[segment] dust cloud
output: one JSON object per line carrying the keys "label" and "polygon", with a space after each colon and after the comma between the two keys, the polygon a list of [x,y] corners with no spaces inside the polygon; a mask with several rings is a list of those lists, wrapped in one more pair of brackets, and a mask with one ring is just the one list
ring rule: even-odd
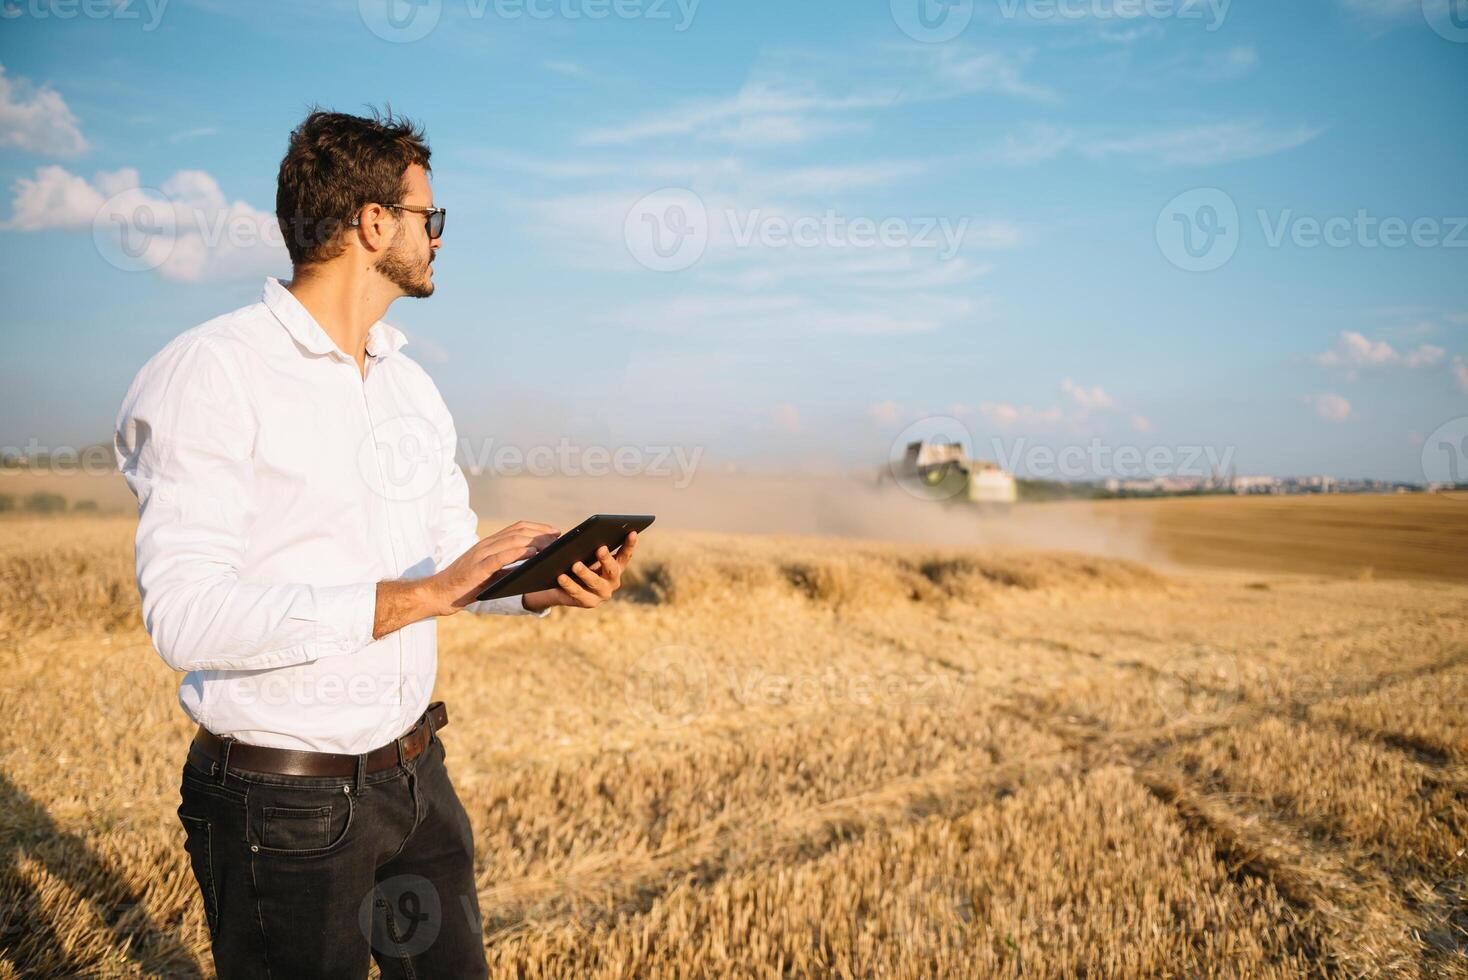
{"label": "dust cloud", "polygon": [[1005,511],[987,512],[959,500],[937,501],[922,499],[889,480],[879,483],[874,474],[853,473],[825,475],[725,473],[703,472],[681,488],[673,480],[644,477],[487,476],[470,479],[474,506],[487,526],[523,519],[547,521],[565,529],[594,513],[653,513],[660,529],[759,534],[786,534],[963,546],[1070,551],[1164,564],[1152,543],[1148,515],[1097,507],[1087,502],[1020,503]]}

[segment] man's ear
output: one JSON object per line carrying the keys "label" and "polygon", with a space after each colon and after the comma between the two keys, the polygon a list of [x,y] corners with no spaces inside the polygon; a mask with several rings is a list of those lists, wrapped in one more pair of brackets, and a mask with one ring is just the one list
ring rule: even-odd
{"label": "man's ear", "polygon": [[391,211],[377,204],[370,204],[363,207],[358,214],[358,225],[351,230],[357,232],[358,240],[369,252],[385,251],[389,246],[395,233],[394,216]]}

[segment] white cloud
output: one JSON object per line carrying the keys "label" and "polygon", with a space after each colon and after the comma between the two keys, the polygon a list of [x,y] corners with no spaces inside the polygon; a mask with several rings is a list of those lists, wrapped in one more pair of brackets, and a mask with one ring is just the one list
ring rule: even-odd
{"label": "white cloud", "polygon": [[1119,30],[1102,30],[1099,35],[1101,40],[1114,44],[1129,45],[1146,38],[1163,36],[1164,32],[1160,26],[1154,22],[1146,24],[1140,27],[1131,27]]}
{"label": "white cloud", "polygon": [[800,142],[822,130],[806,123],[811,113],[833,114],[888,105],[889,97],[877,95],[858,95],[837,97],[777,91],[757,83],[747,85],[732,97],[688,102],[676,108],[620,125],[593,129],[583,135],[581,142],[594,145],[633,143],[657,138],[690,135],[727,142],[735,141],[740,135],[757,135],[762,142]]}
{"label": "white cloud", "polygon": [[774,294],[759,296],[697,294],[655,304],[641,304],[614,312],[610,320],[620,327],[662,333],[759,335],[774,338],[796,334],[829,333],[868,335],[932,332],[976,312],[975,304],[968,299],[918,293],[910,295],[871,297],[813,297],[800,294]]}
{"label": "white cloud", "polygon": [[35,87],[22,78],[12,81],[6,76],[4,66],[0,64],[0,147],[11,147],[38,154],[57,157],[77,156],[89,149],[89,144],[80,131],[77,119],[58,92],[47,86]]}
{"label": "white cloud", "polygon": [[1356,331],[1341,331],[1336,346],[1315,356],[1316,363],[1329,367],[1366,368],[1389,366],[1403,366],[1409,368],[1430,367],[1441,361],[1446,352],[1443,348],[1429,344],[1423,344],[1409,351],[1399,352],[1385,341],[1373,340]]}
{"label": "white cloud", "polygon": [[1414,368],[1434,365],[1441,361],[1446,352],[1443,348],[1434,345],[1424,344],[1403,355],[1402,362],[1405,367]]}
{"label": "white cloud", "polygon": [[1055,92],[1024,77],[1023,66],[1028,59],[954,44],[932,46],[874,48],[863,53],[860,81],[853,87],[846,60],[808,52],[777,51],[766,54],[738,91],[731,96],[697,99],[623,123],[595,128],[581,135],[583,144],[616,145],[683,137],[742,146],[792,144],[870,128],[862,113],[916,103],[940,101],[987,91],[1028,101],[1055,102]]}
{"label": "white cloud", "polygon": [[1093,158],[1102,159],[1113,156],[1140,158],[1144,161],[1164,166],[1185,165],[1204,166],[1259,158],[1295,148],[1312,140],[1324,130],[1319,127],[1297,126],[1280,129],[1249,120],[1189,126],[1122,137],[1099,138],[1086,141],[1081,146],[1082,152]]}
{"label": "white cloud", "polygon": [[638,159],[590,159],[581,153],[574,161],[531,156],[497,148],[479,148],[468,152],[472,158],[496,167],[556,182],[622,178],[643,185],[643,193],[651,182],[688,186],[753,200],[768,200],[786,197],[815,197],[826,200],[834,187],[844,192],[897,185],[931,171],[934,162],[929,159],[896,159],[782,168],[748,167],[740,156],[716,156],[681,159],[662,154]]}
{"label": "white cloud", "polygon": [[1007,134],[1001,144],[981,154],[986,162],[1007,166],[1028,166],[1051,160],[1073,146],[1076,140],[1075,133],[1046,123],[1027,126],[1021,134]]}
{"label": "white cloud", "polygon": [[849,265],[847,271],[854,277],[860,277],[860,285],[867,289],[896,290],[927,290],[959,285],[989,275],[995,268],[990,264],[975,264],[960,256],[935,264],[920,264],[910,258],[905,261],[899,258],[896,262],[869,263],[860,269]]}
{"label": "white cloud", "polygon": [[90,228],[94,218],[108,197],[90,182],[56,165],[37,168],[34,178],[19,178],[12,185],[12,216],[3,224],[6,229],[30,231],[54,228],[71,229]]}
{"label": "white cloud", "polygon": [[1323,393],[1310,396],[1307,400],[1315,413],[1320,419],[1331,422],[1339,422],[1344,421],[1351,417],[1352,407],[1349,401],[1340,395],[1329,393]]}
{"label": "white cloud", "polygon": [[1222,49],[1210,48],[1203,52],[1180,52],[1150,68],[1148,78],[1157,91],[1174,89],[1181,84],[1200,83],[1213,84],[1237,80],[1253,73],[1260,63],[1257,49],[1251,46],[1236,46]]}
{"label": "white cloud", "polygon": [[176,132],[169,137],[169,142],[175,144],[201,138],[217,135],[219,131],[218,127],[212,126],[203,126]]}
{"label": "white cloud", "polygon": [[1062,383],[1062,390],[1084,409],[1089,410],[1107,409],[1114,406],[1114,400],[1099,386],[1088,388],[1077,384],[1067,377]]}
{"label": "white cloud", "polygon": [[[1033,428],[1044,428],[1061,424],[1065,418],[1064,413],[1057,407],[1042,410],[1027,406],[1016,406],[1006,403],[982,402],[978,407],[978,413],[988,423],[998,428],[1007,429],[1018,427]],[[964,414],[960,405],[954,407],[961,410],[955,414]]]}
{"label": "white cloud", "polygon": [[[966,50],[939,54],[906,46],[877,48],[855,77],[847,60],[812,52],[765,52],[738,91],[728,97],[696,99],[583,133],[582,143],[611,147],[653,145],[632,155],[611,148],[569,160],[551,160],[494,149],[476,151],[488,163],[556,183],[549,191],[516,195],[528,231],[570,265],[639,274],[638,259],[648,251],[628,221],[638,203],[658,187],[689,189],[697,247],[678,276],[693,287],[681,297],[611,312],[611,323],[638,330],[761,332],[872,334],[922,333],[977,319],[988,305],[969,285],[994,269],[970,257],[974,250],[1008,250],[1023,244],[1027,231],[1010,221],[973,215],[930,215],[901,202],[925,175],[960,162],[955,158],[837,158],[790,166],[769,165],[760,152],[770,144],[809,140],[843,127],[864,126],[872,113],[904,103],[938,100],[985,88],[1021,97],[1043,97],[1027,87],[1020,71],[1025,59],[990,56]],[[898,203],[864,204],[872,187],[896,191]],[[882,229],[875,242],[866,229]],[[711,144],[734,143],[733,152]],[[746,300],[757,293],[758,310]]]}
{"label": "white cloud", "polygon": [[[836,301],[845,305],[853,291],[964,293],[969,310],[979,301],[965,285],[993,270],[965,256],[972,249],[994,250],[1014,247],[1024,241],[1024,230],[1005,221],[967,218],[910,219],[894,215],[897,235],[890,239],[859,232],[887,225],[883,211],[843,210],[795,201],[780,202],[702,190],[696,195],[697,215],[691,222],[700,232],[701,247],[678,276],[746,290],[837,290]],[[646,191],[579,193],[522,200],[527,231],[556,252],[559,261],[576,266],[625,272],[639,269],[628,239],[627,217]],[[926,329],[936,325],[921,316]]]}
{"label": "white cloud", "polygon": [[727,125],[710,130],[705,136],[712,141],[744,147],[757,146],[772,146],[810,142],[838,135],[871,131],[870,123],[863,121],[841,121],[817,119],[802,115],[780,115],[772,114],[740,118]]}
{"label": "white cloud", "polygon": [[948,89],[954,94],[970,94],[978,92],[994,92],[1022,99],[1043,102],[1058,101],[1056,93],[1048,87],[1027,81],[1022,75],[1021,61],[1007,55],[974,50],[950,44],[923,47],[914,54],[927,57],[932,79],[940,89]]}
{"label": "white cloud", "polygon": [[1342,330],[1337,347],[1317,355],[1316,361],[1325,366],[1337,366],[1345,364],[1358,365],[1379,365],[1392,363],[1399,357],[1394,349],[1384,341],[1372,341],[1358,332]]}
{"label": "white cloud", "polygon": [[[988,425],[1003,429],[1020,429],[1094,434],[1104,430],[1108,412],[1118,407],[1115,399],[1100,386],[1083,386],[1066,377],[1059,387],[1075,405],[1069,409],[1057,406],[1045,408],[1001,402],[983,401],[976,406],[955,405],[950,408],[951,415],[961,416],[978,414]],[[1127,420],[1136,432],[1151,432],[1152,422],[1140,414],[1131,414]]]}
{"label": "white cloud", "polygon": [[192,281],[214,281],[257,278],[281,269],[288,260],[274,214],[258,210],[241,201],[228,201],[212,176],[200,171],[180,171],[163,183],[161,189],[174,203],[179,219],[179,233],[172,252],[159,271],[168,278]]}
{"label": "white cloud", "polygon": [[1251,120],[1236,120],[1173,128],[1127,132],[1094,128],[1063,128],[1045,124],[1028,126],[978,155],[983,163],[1008,166],[1029,166],[1051,160],[1066,152],[1075,152],[1092,159],[1118,158],[1132,160],[1146,166],[1206,166],[1264,157],[1301,146],[1325,131],[1321,128],[1305,126],[1278,127]]}
{"label": "white cloud", "polygon": [[566,60],[548,60],[543,63],[544,68],[549,71],[569,77],[587,80],[593,79],[593,75],[577,62]]}
{"label": "white cloud", "polygon": [[1203,58],[1195,70],[1195,74],[1199,79],[1212,82],[1232,80],[1243,77],[1253,72],[1259,63],[1258,51],[1250,46],[1238,46],[1223,51],[1211,53]]}
{"label": "white cloud", "polygon": [[1459,355],[1453,358],[1452,363],[1452,371],[1459,387],[1465,394],[1468,394],[1468,361],[1463,356]]}
{"label": "white cloud", "polygon": [[1420,9],[1421,0],[1337,0],[1346,8],[1356,14],[1388,18],[1417,13]]}
{"label": "white cloud", "polygon": [[741,181],[741,187],[748,192],[756,192],[763,197],[775,197],[785,195],[829,195],[833,188],[840,188],[844,193],[857,189],[886,186],[923,174],[929,168],[925,162],[914,160],[876,161],[872,162],[805,167],[779,171],[753,172]]}
{"label": "white cloud", "polygon": [[12,185],[12,216],[3,227],[19,231],[86,230],[120,239],[128,235],[142,261],[166,278],[183,281],[218,281],[257,277],[289,267],[274,215],[226,198],[213,176],[201,171],[177,171],[156,190],[141,187],[138,172],[130,168],[97,174],[90,182],[55,165],[38,168],[34,178],[21,178]]}

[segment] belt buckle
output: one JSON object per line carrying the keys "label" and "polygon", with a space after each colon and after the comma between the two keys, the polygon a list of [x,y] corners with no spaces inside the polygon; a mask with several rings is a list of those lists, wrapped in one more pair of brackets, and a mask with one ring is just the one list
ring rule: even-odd
{"label": "belt buckle", "polygon": [[409,760],[407,755],[409,742],[417,736],[424,725],[428,725],[431,733],[432,726],[425,712],[409,731],[398,737],[395,741],[398,765],[403,767]]}

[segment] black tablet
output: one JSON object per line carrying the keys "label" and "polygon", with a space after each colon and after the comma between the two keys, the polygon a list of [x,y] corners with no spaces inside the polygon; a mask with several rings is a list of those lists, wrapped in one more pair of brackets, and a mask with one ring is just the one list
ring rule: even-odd
{"label": "black tablet", "polygon": [[572,567],[578,560],[589,567],[597,561],[597,551],[604,545],[616,554],[630,531],[641,532],[654,522],[653,515],[593,515],[562,535],[533,557],[512,563],[491,576],[476,600],[484,600],[529,593],[560,586],[557,577],[563,572],[579,583],[581,579],[572,572]]}

